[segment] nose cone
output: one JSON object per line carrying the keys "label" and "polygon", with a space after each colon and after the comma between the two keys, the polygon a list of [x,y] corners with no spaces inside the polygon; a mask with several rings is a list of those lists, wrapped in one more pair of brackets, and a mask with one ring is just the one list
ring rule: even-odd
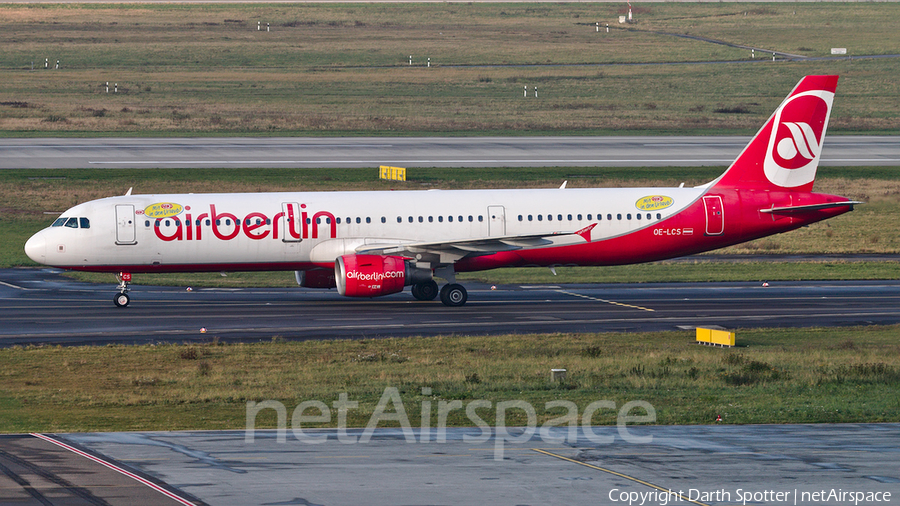
{"label": "nose cone", "polygon": [[32,236],[25,244],[24,249],[27,256],[34,261],[41,264],[47,264],[47,243],[45,233],[45,231],[41,231]]}

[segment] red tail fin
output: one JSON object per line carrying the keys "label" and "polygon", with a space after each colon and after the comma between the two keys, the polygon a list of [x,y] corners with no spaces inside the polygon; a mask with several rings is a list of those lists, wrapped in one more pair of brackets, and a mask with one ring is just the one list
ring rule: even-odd
{"label": "red tail fin", "polygon": [[838,76],[806,76],[796,86],[729,168],[712,186],[720,188],[743,188],[806,191],[812,190],[837,84]]}

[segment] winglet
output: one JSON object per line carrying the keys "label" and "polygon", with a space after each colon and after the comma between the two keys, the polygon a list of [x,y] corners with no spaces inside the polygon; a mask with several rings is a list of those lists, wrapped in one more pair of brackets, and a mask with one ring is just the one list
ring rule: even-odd
{"label": "winglet", "polygon": [[575,232],[575,234],[581,236],[586,242],[591,242],[591,232],[598,224],[594,223],[582,229]]}

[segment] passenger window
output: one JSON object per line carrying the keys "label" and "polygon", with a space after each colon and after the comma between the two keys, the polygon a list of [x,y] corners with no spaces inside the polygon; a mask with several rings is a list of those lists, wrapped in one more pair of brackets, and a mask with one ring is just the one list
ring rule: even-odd
{"label": "passenger window", "polygon": [[371,223],[371,219],[370,217],[366,217],[366,223],[369,224]]}
{"label": "passenger window", "polygon": [[463,222],[463,216],[458,216],[458,220],[459,222]]}
{"label": "passenger window", "polygon": [[438,216],[438,222],[441,223],[443,222],[443,216]]}
{"label": "passenger window", "polygon": [[481,215],[478,216],[478,221],[481,222],[483,222],[483,216]]}
{"label": "passenger window", "polygon": [[523,220],[523,215],[518,215],[518,221],[522,222]]}
{"label": "passenger window", "polygon": [[557,217],[558,222],[563,220],[563,217],[560,213]]}
{"label": "passenger window", "polygon": [[402,219],[399,215],[397,218],[397,223],[402,223]]}
{"label": "passenger window", "polygon": [[582,219],[582,215],[580,214],[577,215],[577,220],[581,221]]}
{"label": "passenger window", "polygon": [[640,220],[642,219],[642,215],[639,213],[637,213],[636,216],[637,219]]}
{"label": "passenger window", "polygon": [[553,216],[549,214],[548,213],[547,219],[548,221],[552,221],[553,220]]}
{"label": "passenger window", "polygon": [[[592,219],[592,214],[588,214],[586,217],[588,221],[591,221]],[[600,219],[600,215],[598,215],[598,220]]]}
{"label": "passenger window", "polygon": [[453,222],[453,216],[448,216],[448,222]]}
{"label": "passenger window", "polygon": [[542,221],[543,220],[543,216],[541,215],[537,215],[537,217],[538,221]]}
{"label": "passenger window", "polygon": [[473,216],[469,215],[471,216],[468,216],[468,220],[469,222],[473,222],[474,220]]}
{"label": "passenger window", "polygon": [[423,216],[419,216],[418,218],[418,222],[420,223],[424,223],[424,218]]}
{"label": "passenger window", "polygon": [[359,217],[357,217],[355,221],[356,221],[357,224],[360,224],[361,222],[361,218]]}
{"label": "passenger window", "polygon": [[612,216],[611,214],[607,214],[607,220],[611,220],[610,221],[612,220]]}
{"label": "passenger window", "polygon": [[622,216],[621,214],[617,214],[617,220],[622,220]]}
{"label": "passenger window", "polygon": [[533,221],[533,217],[532,215],[528,215],[528,220],[529,222]]}
{"label": "passenger window", "polygon": [[383,224],[386,223],[386,217],[381,217],[381,221]]}
{"label": "passenger window", "polygon": [[433,216],[429,216],[428,218],[428,222],[431,223],[433,223],[434,219],[433,220]]}
{"label": "passenger window", "polygon": [[630,214],[629,212],[626,216],[627,220],[631,220],[632,218],[631,212]]}

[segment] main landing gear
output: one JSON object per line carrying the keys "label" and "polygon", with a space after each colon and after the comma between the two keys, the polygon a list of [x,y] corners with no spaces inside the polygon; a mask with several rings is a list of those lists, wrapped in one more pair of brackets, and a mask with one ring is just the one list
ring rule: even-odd
{"label": "main landing gear", "polygon": [[130,296],[126,293],[129,291],[128,284],[132,278],[131,273],[122,272],[117,274],[116,273],[116,278],[119,282],[118,287],[119,293],[114,298],[114,302],[117,307],[127,307],[130,302]]}
{"label": "main landing gear", "polygon": [[430,280],[425,282],[412,285],[411,290],[412,294],[417,300],[424,301],[430,301],[435,299],[438,295],[439,291],[437,283],[434,280]]}
{"label": "main landing gear", "polygon": [[412,294],[417,300],[426,301],[434,300],[439,295],[442,303],[447,306],[456,307],[464,305],[467,300],[467,291],[462,285],[454,283],[450,283],[438,290],[438,285],[433,279],[429,281],[412,285],[411,290]]}
{"label": "main landing gear", "polygon": [[452,307],[458,307],[464,305],[467,300],[467,291],[461,284],[452,283],[444,286],[440,292],[440,299],[444,305]]}

